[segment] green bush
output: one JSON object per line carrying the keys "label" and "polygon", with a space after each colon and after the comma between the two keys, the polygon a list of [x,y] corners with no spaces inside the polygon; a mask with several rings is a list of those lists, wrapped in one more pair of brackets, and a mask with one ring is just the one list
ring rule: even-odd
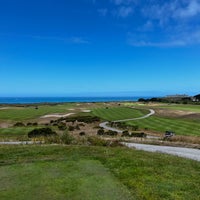
{"label": "green bush", "polygon": [[40,129],[35,129],[29,132],[28,135],[29,138],[38,137],[43,137],[52,136],[56,136],[57,135],[56,132],[52,131],[52,129],[48,128],[38,128]]}
{"label": "green bush", "polygon": [[14,124],[14,127],[24,127],[25,125],[25,124],[21,122],[18,122]]}
{"label": "green bush", "polygon": [[123,131],[121,136],[123,137],[127,137],[128,136],[129,138],[130,135],[128,130],[124,130],[126,131]]}
{"label": "green bush", "polygon": [[103,128],[102,128],[97,131],[97,135],[100,135],[101,136],[105,134],[105,132]]}
{"label": "green bush", "polygon": [[95,146],[109,146],[109,141],[107,141],[101,138],[93,136],[89,136],[91,137],[88,137],[88,141],[90,145]]}
{"label": "green bush", "polygon": [[104,134],[111,136],[117,136],[119,134],[117,133],[119,132],[110,130],[108,131]]}
{"label": "green bush", "polygon": [[142,133],[137,133],[133,132],[133,134],[132,132],[130,136],[132,137],[136,137],[145,138],[147,135],[145,133],[141,132]]}
{"label": "green bush", "polygon": [[61,143],[66,144],[70,144],[76,139],[66,131],[65,131],[61,137],[60,136]]}

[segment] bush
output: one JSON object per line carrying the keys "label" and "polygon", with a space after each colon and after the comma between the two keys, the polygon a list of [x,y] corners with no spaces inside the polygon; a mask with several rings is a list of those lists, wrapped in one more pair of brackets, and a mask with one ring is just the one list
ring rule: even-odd
{"label": "bush", "polygon": [[105,134],[105,132],[103,128],[102,128],[97,131],[97,135],[100,135],[101,136]]}
{"label": "bush", "polygon": [[67,128],[65,123],[61,122],[58,124],[58,129],[61,130],[66,130]]}
{"label": "bush", "polygon": [[132,130],[135,131],[136,131],[140,128],[139,127],[138,125],[134,125],[133,127],[132,125]]}
{"label": "bush", "polygon": [[132,137],[136,137],[145,138],[147,135],[144,133],[143,132],[139,133],[133,133],[135,132],[131,133],[130,137],[131,136]]}
{"label": "bush", "polygon": [[123,131],[121,136],[124,137],[130,136],[129,132],[130,131],[126,130],[124,131]]}
{"label": "bush", "polygon": [[70,131],[74,131],[75,130],[74,126],[69,126],[68,129]]}
{"label": "bush", "polygon": [[81,136],[85,136],[86,135],[85,132],[80,132],[79,135]]}
{"label": "bush", "polygon": [[70,144],[76,139],[66,131],[65,131],[61,137],[60,136],[61,143],[66,144]]}
{"label": "bush", "polygon": [[117,136],[119,134],[117,133],[119,132],[110,130],[108,131],[104,134],[111,136]]}
{"label": "bush", "polygon": [[88,137],[88,141],[90,145],[97,146],[108,146],[109,142],[105,140],[98,137],[93,136],[89,136],[91,137]]}
{"label": "bush", "polygon": [[25,125],[25,124],[21,122],[18,122],[14,124],[14,127],[24,127]]}
{"label": "bush", "polygon": [[88,123],[99,122],[100,120],[100,118],[92,116],[78,116],[76,117],[71,117],[65,118],[65,121],[68,122],[73,122],[78,121],[79,122]]}
{"label": "bush", "polygon": [[52,131],[52,129],[48,128],[42,128],[38,129],[35,129],[29,132],[28,135],[29,138],[38,137],[44,137],[42,136],[46,137],[49,136],[53,136],[57,135],[56,132]]}

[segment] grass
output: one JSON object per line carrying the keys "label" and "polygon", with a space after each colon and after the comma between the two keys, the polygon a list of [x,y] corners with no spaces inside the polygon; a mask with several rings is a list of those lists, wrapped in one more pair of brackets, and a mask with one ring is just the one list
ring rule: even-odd
{"label": "grass", "polygon": [[41,116],[54,113],[67,113],[70,111],[66,110],[72,107],[72,104],[61,104],[59,105],[44,105],[38,106],[38,109],[34,109],[36,108],[34,107],[13,107],[8,108],[10,109],[0,110],[0,120],[4,120],[19,121],[26,120],[35,119]]}
{"label": "grass", "polygon": [[164,108],[176,110],[187,111],[200,113],[200,105],[185,105],[177,104],[179,105],[175,104],[170,105],[163,106],[161,105],[157,107],[161,108]]}
{"label": "grass", "polygon": [[0,128],[0,140],[3,139],[27,139],[28,136],[27,135],[29,132],[36,128],[41,128],[39,127],[13,127],[11,128]]}
{"label": "grass", "polygon": [[199,199],[200,195],[200,164],[199,162],[162,154],[139,151],[119,147],[115,148],[98,147],[58,146],[0,146],[0,199],[36,199],[65,199],[80,200],[78,199],[99,200],[104,199],[108,200],[121,199],[133,199],[137,200],[146,199],[150,200],[165,199]]}
{"label": "grass", "polygon": [[143,129],[148,128],[146,129],[164,133],[166,130],[170,130],[175,131],[176,134],[179,135],[196,136],[200,136],[200,124],[196,122],[188,121],[190,120],[185,120],[174,118],[159,117],[155,116],[151,116],[151,117],[145,119],[134,121],[125,122],[129,125],[135,125],[139,126],[140,129]]}
{"label": "grass", "polygon": [[93,114],[105,120],[113,121],[116,120],[126,119],[135,118],[143,116],[149,112],[150,111],[135,109],[124,107],[112,107],[108,109],[104,108],[101,108],[93,109]]}

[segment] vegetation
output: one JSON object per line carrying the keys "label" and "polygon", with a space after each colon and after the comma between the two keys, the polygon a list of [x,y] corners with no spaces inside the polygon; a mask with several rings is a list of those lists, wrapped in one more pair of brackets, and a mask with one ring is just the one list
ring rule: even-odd
{"label": "vegetation", "polygon": [[146,129],[160,132],[165,133],[166,130],[171,130],[175,132],[177,136],[178,135],[187,135],[200,136],[200,124],[196,122],[193,122],[188,120],[184,120],[176,118],[169,118],[163,117],[153,116],[142,120],[132,121],[127,122],[127,125],[140,127],[140,129]]}
{"label": "vegetation", "polygon": [[90,147],[78,146],[74,147],[54,146],[18,146],[12,147],[0,146],[0,199],[35,199],[36,194],[38,199],[70,199],[74,200],[83,199],[93,200],[94,198],[99,200],[104,199],[110,200],[117,199],[121,200],[132,199],[138,200],[145,199],[151,200],[160,199],[199,199],[200,193],[200,181],[199,176],[200,166],[199,162],[157,153],[150,153],[119,147],[112,148],[104,147]]}
{"label": "vegetation", "polygon": [[0,110],[0,119],[3,120],[8,120],[19,121],[33,119],[37,118],[44,115],[55,113],[66,113],[67,109],[72,107],[72,104],[62,104],[58,105],[42,105],[38,106],[38,109],[35,109],[35,106],[21,107],[8,107],[10,108],[3,110],[5,109]]}
{"label": "vegetation", "polygon": [[126,119],[135,118],[143,116],[149,112],[150,111],[144,110],[136,109],[124,107],[113,107],[108,109],[104,108],[98,108],[93,110],[93,114],[105,120],[109,120],[110,121]]}
{"label": "vegetation", "polygon": [[29,138],[40,137],[44,137],[57,135],[56,132],[52,131],[52,129],[50,128],[37,128],[39,129],[35,129],[29,132],[28,135]]}

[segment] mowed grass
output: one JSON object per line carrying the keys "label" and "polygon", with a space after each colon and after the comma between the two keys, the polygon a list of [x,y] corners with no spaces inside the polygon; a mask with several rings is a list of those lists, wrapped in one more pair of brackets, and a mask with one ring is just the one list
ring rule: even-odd
{"label": "mowed grass", "polygon": [[150,112],[147,110],[142,110],[130,108],[124,107],[111,107],[107,109],[105,108],[101,108],[93,109],[93,114],[105,120],[113,121],[116,120],[129,119],[134,118],[141,117]]}
{"label": "mowed grass", "polygon": [[200,195],[200,163],[195,161],[157,153],[150,153],[121,147],[111,148],[103,147],[67,146],[0,146],[0,199],[21,199],[19,200],[28,199],[65,199],[80,200],[85,199],[90,200],[113,200],[118,199],[122,200],[131,199],[139,200],[144,199],[152,200],[163,199],[173,200],[176,199],[199,199]]}
{"label": "mowed grass", "polygon": [[200,136],[200,124],[197,122],[193,122],[189,120],[185,120],[174,118],[168,118],[162,117],[152,116],[150,117],[145,119],[133,121],[125,122],[129,125],[135,125],[139,126],[140,129],[146,129],[160,132],[164,133],[165,131],[169,130],[176,131],[174,132],[178,135],[199,136]]}
{"label": "mowed grass", "polygon": [[0,109],[0,120],[4,120],[19,121],[33,119],[37,118],[44,115],[55,113],[66,113],[70,112],[66,109],[72,108],[74,106],[71,104],[65,104],[61,105],[44,105],[38,106],[38,110],[37,108],[36,110],[34,106],[28,107],[11,107],[7,109]]}

